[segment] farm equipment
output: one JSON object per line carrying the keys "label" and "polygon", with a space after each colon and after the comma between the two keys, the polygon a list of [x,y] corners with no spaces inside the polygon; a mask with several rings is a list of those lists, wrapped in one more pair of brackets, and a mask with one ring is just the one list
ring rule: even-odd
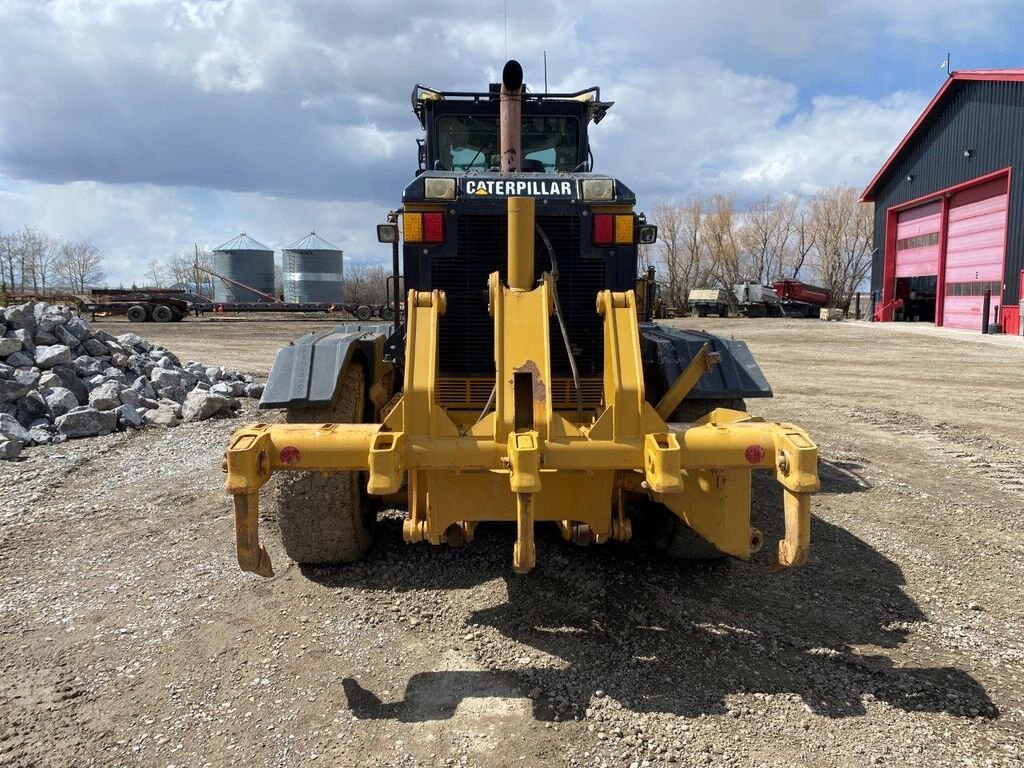
{"label": "farm equipment", "polygon": [[587,130],[610,109],[597,88],[566,94],[526,93],[519,64],[511,60],[490,92],[443,92],[417,85],[412,106],[427,134],[420,144],[420,171],[403,193],[403,207],[378,228],[378,238],[396,247],[400,219],[406,302],[403,322],[307,335],[278,352],[260,407],[284,409],[284,423],[247,425],[235,432],[225,453],[226,488],[233,498],[238,562],[242,569],[268,577],[274,570],[258,533],[260,489],[277,473],[273,500],[286,554],[302,564],[356,561],[369,550],[377,507],[405,508],[404,540],[460,546],[471,542],[479,522],[514,523],[513,569],[527,573],[536,562],[535,525],[552,522],[573,545],[630,540],[634,525],[652,529],[654,541],[669,556],[748,558],[762,546],[763,534],[750,523],[751,470],[769,470],[783,488],[785,532],[772,558],[778,567],[803,564],[809,551],[811,493],[818,489],[817,449],[805,431],[791,424],[767,422],[744,412],[743,398],[772,396],[765,378],[743,343],[650,322],[658,299],[649,274],[637,280],[637,245],[655,240],[656,231],[635,208],[635,194],[620,181],[592,171]]}

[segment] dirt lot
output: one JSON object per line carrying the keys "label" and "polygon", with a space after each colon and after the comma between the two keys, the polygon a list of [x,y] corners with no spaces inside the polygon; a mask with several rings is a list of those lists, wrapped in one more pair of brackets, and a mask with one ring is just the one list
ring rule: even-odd
{"label": "dirt lot", "polygon": [[[707,320],[700,325],[747,340],[775,389],[776,399],[750,402],[753,413],[802,423],[821,445],[823,491],[816,497],[812,560],[805,568],[769,574],[766,548],[753,562],[711,567],[665,563],[634,544],[574,550],[547,533],[539,535],[537,570],[522,578],[511,573],[512,530],[483,527],[473,545],[459,550],[401,543],[398,519],[388,516],[369,558],[353,568],[306,570],[288,566],[272,529],[266,534],[279,574],[269,581],[237,571],[219,456],[236,421],[209,422],[29,450],[25,461],[0,466],[0,765],[265,765],[408,766],[459,765],[1020,766],[1024,760],[1024,548],[1019,530],[1024,508],[1024,347],[852,322]],[[188,357],[265,375],[277,344],[318,324],[227,321],[146,327],[146,336]],[[755,524],[778,536],[781,500],[770,482],[756,483]]]}

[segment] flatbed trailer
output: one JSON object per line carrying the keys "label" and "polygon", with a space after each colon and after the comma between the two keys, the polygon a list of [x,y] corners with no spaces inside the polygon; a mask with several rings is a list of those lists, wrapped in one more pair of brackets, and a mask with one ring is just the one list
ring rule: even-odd
{"label": "flatbed trailer", "polygon": [[105,292],[92,301],[84,301],[81,308],[95,319],[97,315],[124,315],[131,322],[177,322],[190,314],[198,316],[209,313],[299,313],[348,314],[362,321],[377,317],[387,321],[394,320],[394,310],[388,304],[335,303],[245,302],[214,302],[183,292],[168,291],[164,292]]}

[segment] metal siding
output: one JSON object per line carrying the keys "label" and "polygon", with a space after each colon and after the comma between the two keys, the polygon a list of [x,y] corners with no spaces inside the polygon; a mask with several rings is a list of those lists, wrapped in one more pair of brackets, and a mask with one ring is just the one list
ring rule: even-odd
{"label": "metal siding", "polygon": [[[266,294],[274,295],[274,252],[269,250],[218,250],[213,252],[214,271]],[[267,298],[242,287],[214,278],[214,301],[219,302],[267,302]]]}
{"label": "metal siding", "polygon": [[284,249],[283,254],[283,280],[285,301],[297,303],[324,303],[341,302],[343,295],[343,255],[341,250],[310,250]]}
{"label": "metal siding", "polygon": [[[889,208],[1002,169],[1016,166],[1024,153],[1024,82],[958,81],[953,83],[942,105],[909,143],[878,188],[875,203],[875,242],[878,247],[872,269],[872,289],[881,293],[883,285],[887,212]],[[1008,230],[1003,300],[1008,304],[1020,301],[1020,289],[1015,278],[1024,265],[1024,167],[1010,174]],[[973,150],[970,158],[963,157],[964,149]],[[914,177],[912,182],[905,181],[908,174]]]}

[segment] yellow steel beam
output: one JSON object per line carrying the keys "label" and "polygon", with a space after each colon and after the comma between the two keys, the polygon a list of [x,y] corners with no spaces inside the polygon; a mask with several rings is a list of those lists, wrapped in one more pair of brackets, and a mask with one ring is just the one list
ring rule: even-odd
{"label": "yellow steel beam", "polygon": [[710,352],[710,343],[705,343],[683,372],[670,387],[654,409],[662,419],[667,421],[679,405],[696,384],[702,376],[709,372],[720,360],[720,354]]}
{"label": "yellow steel beam", "polygon": [[604,320],[604,389],[605,409],[591,430],[591,434],[617,441],[641,435],[645,408],[644,384],[635,295],[633,291],[622,292],[602,291],[597,296],[597,310]]}
{"label": "yellow steel beam", "polygon": [[494,320],[496,381],[494,440],[503,445],[509,433],[522,428],[535,429],[546,439],[553,419],[549,319],[553,305],[550,275],[544,273],[541,283],[535,290],[516,292],[501,285],[497,271],[490,276],[489,284],[491,312]]}
{"label": "yellow steel beam", "polygon": [[535,197],[509,197],[507,201],[508,223],[508,263],[507,267],[508,285],[514,291],[528,291],[532,288],[534,280],[535,206]]}
{"label": "yellow steel beam", "polygon": [[[381,472],[398,472],[414,469],[424,470],[507,471],[508,443],[496,444],[492,439],[476,436],[446,436],[435,438],[400,432],[386,432],[380,424],[262,424],[238,429],[228,451],[229,493],[259,489],[273,471],[321,471],[372,470],[375,459],[371,455],[386,445],[387,461],[378,465]],[[674,471],[675,459],[663,455],[679,445],[678,469],[723,469],[736,468],[773,470],[780,484],[797,493],[818,491],[816,447],[804,431],[789,424],[745,421],[674,428],[667,425],[665,431],[615,441],[581,436],[537,441],[542,471],[631,470],[645,471],[652,443],[661,446],[661,466]]]}

